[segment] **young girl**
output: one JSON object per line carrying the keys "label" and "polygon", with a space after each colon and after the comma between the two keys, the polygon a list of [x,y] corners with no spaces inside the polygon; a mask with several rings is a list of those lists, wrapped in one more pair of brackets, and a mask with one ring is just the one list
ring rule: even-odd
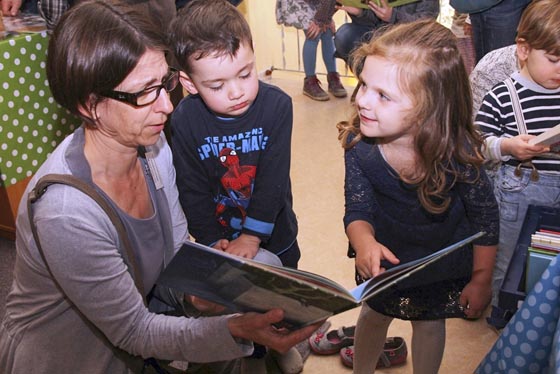
{"label": "young girl", "polygon": [[304,30],[306,38],[302,50],[305,75],[303,93],[314,100],[323,101],[329,100],[329,95],[322,88],[316,74],[316,62],[318,45],[321,40],[323,62],[327,70],[328,91],[334,96],[339,98],[346,97],[347,93],[340,80],[335,61],[335,50],[333,38],[335,30],[335,26],[332,17],[336,10],[336,0],[277,0],[276,7],[276,17],[278,23]]}
{"label": "young girl", "polygon": [[467,73],[452,32],[434,21],[424,20],[395,26],[358,49],[353,56],[353,70],[359,78],[359,86],[355,102],[357,112],[350,121],[339,123],[340,137],[345,149],[346,178],[345,183],[346,210],[344,220],[347,235],[356,258],[357,281],[375,276],[387,268],[425,256],[479,231],[484,231],[486,235],[475,241],[473,249],[467,248],[453,253],[401,285],[386,291],[363,306],[357,323],[354,347],[340,352],[354,359],[354,373],[373,373],[393,317],[413,321],[412,353],[414,373],[437,373],[441,362],[445,340],[445,318],[454,317],[479,318],[488,305],[491,294],[491,279],[498,236],[498,209],[489,181],[482,168],[481,140],[472,123],[471,97]]}

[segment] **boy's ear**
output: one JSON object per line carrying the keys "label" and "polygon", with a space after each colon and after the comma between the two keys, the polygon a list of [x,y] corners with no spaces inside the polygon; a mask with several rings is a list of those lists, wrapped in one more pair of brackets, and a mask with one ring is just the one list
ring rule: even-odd
{"label": "boy's ear", "polygon": [[531,48],[529,44],[523,39],[518,39],[516,43],[517,49],[517,56],[520,62],[522,62],[526,61],[528,57],[531,50]]}
{"label": "boy's ear", "polygon": [[180,82],[184,89],[188,91],[191,94],[195,94],[199,93],[195,86],[191,79],[185,72],[181,71],[180,74],[179,78]]}

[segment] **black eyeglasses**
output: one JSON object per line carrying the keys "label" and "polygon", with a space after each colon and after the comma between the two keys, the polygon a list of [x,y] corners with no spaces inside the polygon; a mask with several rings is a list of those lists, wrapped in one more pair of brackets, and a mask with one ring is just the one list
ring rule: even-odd
{"label": "black eyeglasses", "polygon": [[149,87],[141,91],[134,93],[130,93],[118,91],[108,91],[101,96],[103,96],[127,103],[135,107],[143,107],[154,103],[158,98],[162,89],[164,89],[168,93],[176,88],[179,82],[179,74],[177,69],[170,68],[170,72],[163,80],[161,84]]}

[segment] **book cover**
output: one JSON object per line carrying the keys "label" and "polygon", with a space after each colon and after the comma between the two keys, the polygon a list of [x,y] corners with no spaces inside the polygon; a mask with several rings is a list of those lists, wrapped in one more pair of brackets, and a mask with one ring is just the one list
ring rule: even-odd
{"label": "book cover", "polygon": [[551,128],[537,136],[529,140],[529,145],[536,145],[549,146],[552,152],[560,152],[560,124]]}
{"label": "book cover", "polygon": [[285,313],[285,325],[291,327],[299,327],[323,320],[333,315],[355,308],[362,302],[372,297],[447,255],[463,247],[484,234],[480,232],[423,258],[396,266],[363,283],[352,290],[348,290],[336,282],[320,275],[302,270],[263,264],[252,260],[239,257],[193,242],[185,243],[160,276],[157,283],[224,306],[231,312],[264,312],[274,308],[282,308]]}
{"label": "book cover", "polygon": [[[369,1],[374,1],[377,5],[381,5],[381,0],[337,0],[340,5],[349,6],[358,8],[369,9],[368,5]],[[389,7],[394,7],[403,5],[419,1],[420,0],[387,0]]]}
{"label": "book cover", "polygon": [[526,278],[525,289],[527,293],[532,290],[534,286],[541,278],[543,273],[549,265],[551,260],[558,254],[547,253],[535,248],[529,247],[528,250],[528,255],[526,269]]}

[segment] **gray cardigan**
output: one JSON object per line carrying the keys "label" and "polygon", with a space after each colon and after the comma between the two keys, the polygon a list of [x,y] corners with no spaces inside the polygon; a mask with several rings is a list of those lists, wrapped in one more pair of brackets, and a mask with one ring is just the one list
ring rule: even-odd
{"label": "gray cardigan", "polygon": [[[7,373],[126,373],[130,355],[197,362],[229,360],[252,353],[252,344],[239,344],[231,335],[227,327],[228,316],[193,319],[173,317],[152,313],[146,308],[120,253],[118,234],[106,215],[93,200],[72,187],[54,184],[34,206],[34,219],[37,225],[42,247],[56,282],[52,278],[36,247],[29,224],[25,197],[20,205],[16,225],[16,244],[17,254],[12,288],[7,298],[6,314],[0,329],[0,368]],[[166,214],[170,229],[165,230],[166,242],[171,243],[163,257],[166,264],[188,237],[186,220],[179,203],[170,149],[163,136],[152,148],[153,157],[163,184],[162,190],[168,207],[158,206],[159,211]],[[62,143],[49,157],[29,183],[25,196],[41,176],[50,173],[71,174],[88,178],[89,167],[76,168],[78,158],[83,157],[84,130],[80,127]]]}

